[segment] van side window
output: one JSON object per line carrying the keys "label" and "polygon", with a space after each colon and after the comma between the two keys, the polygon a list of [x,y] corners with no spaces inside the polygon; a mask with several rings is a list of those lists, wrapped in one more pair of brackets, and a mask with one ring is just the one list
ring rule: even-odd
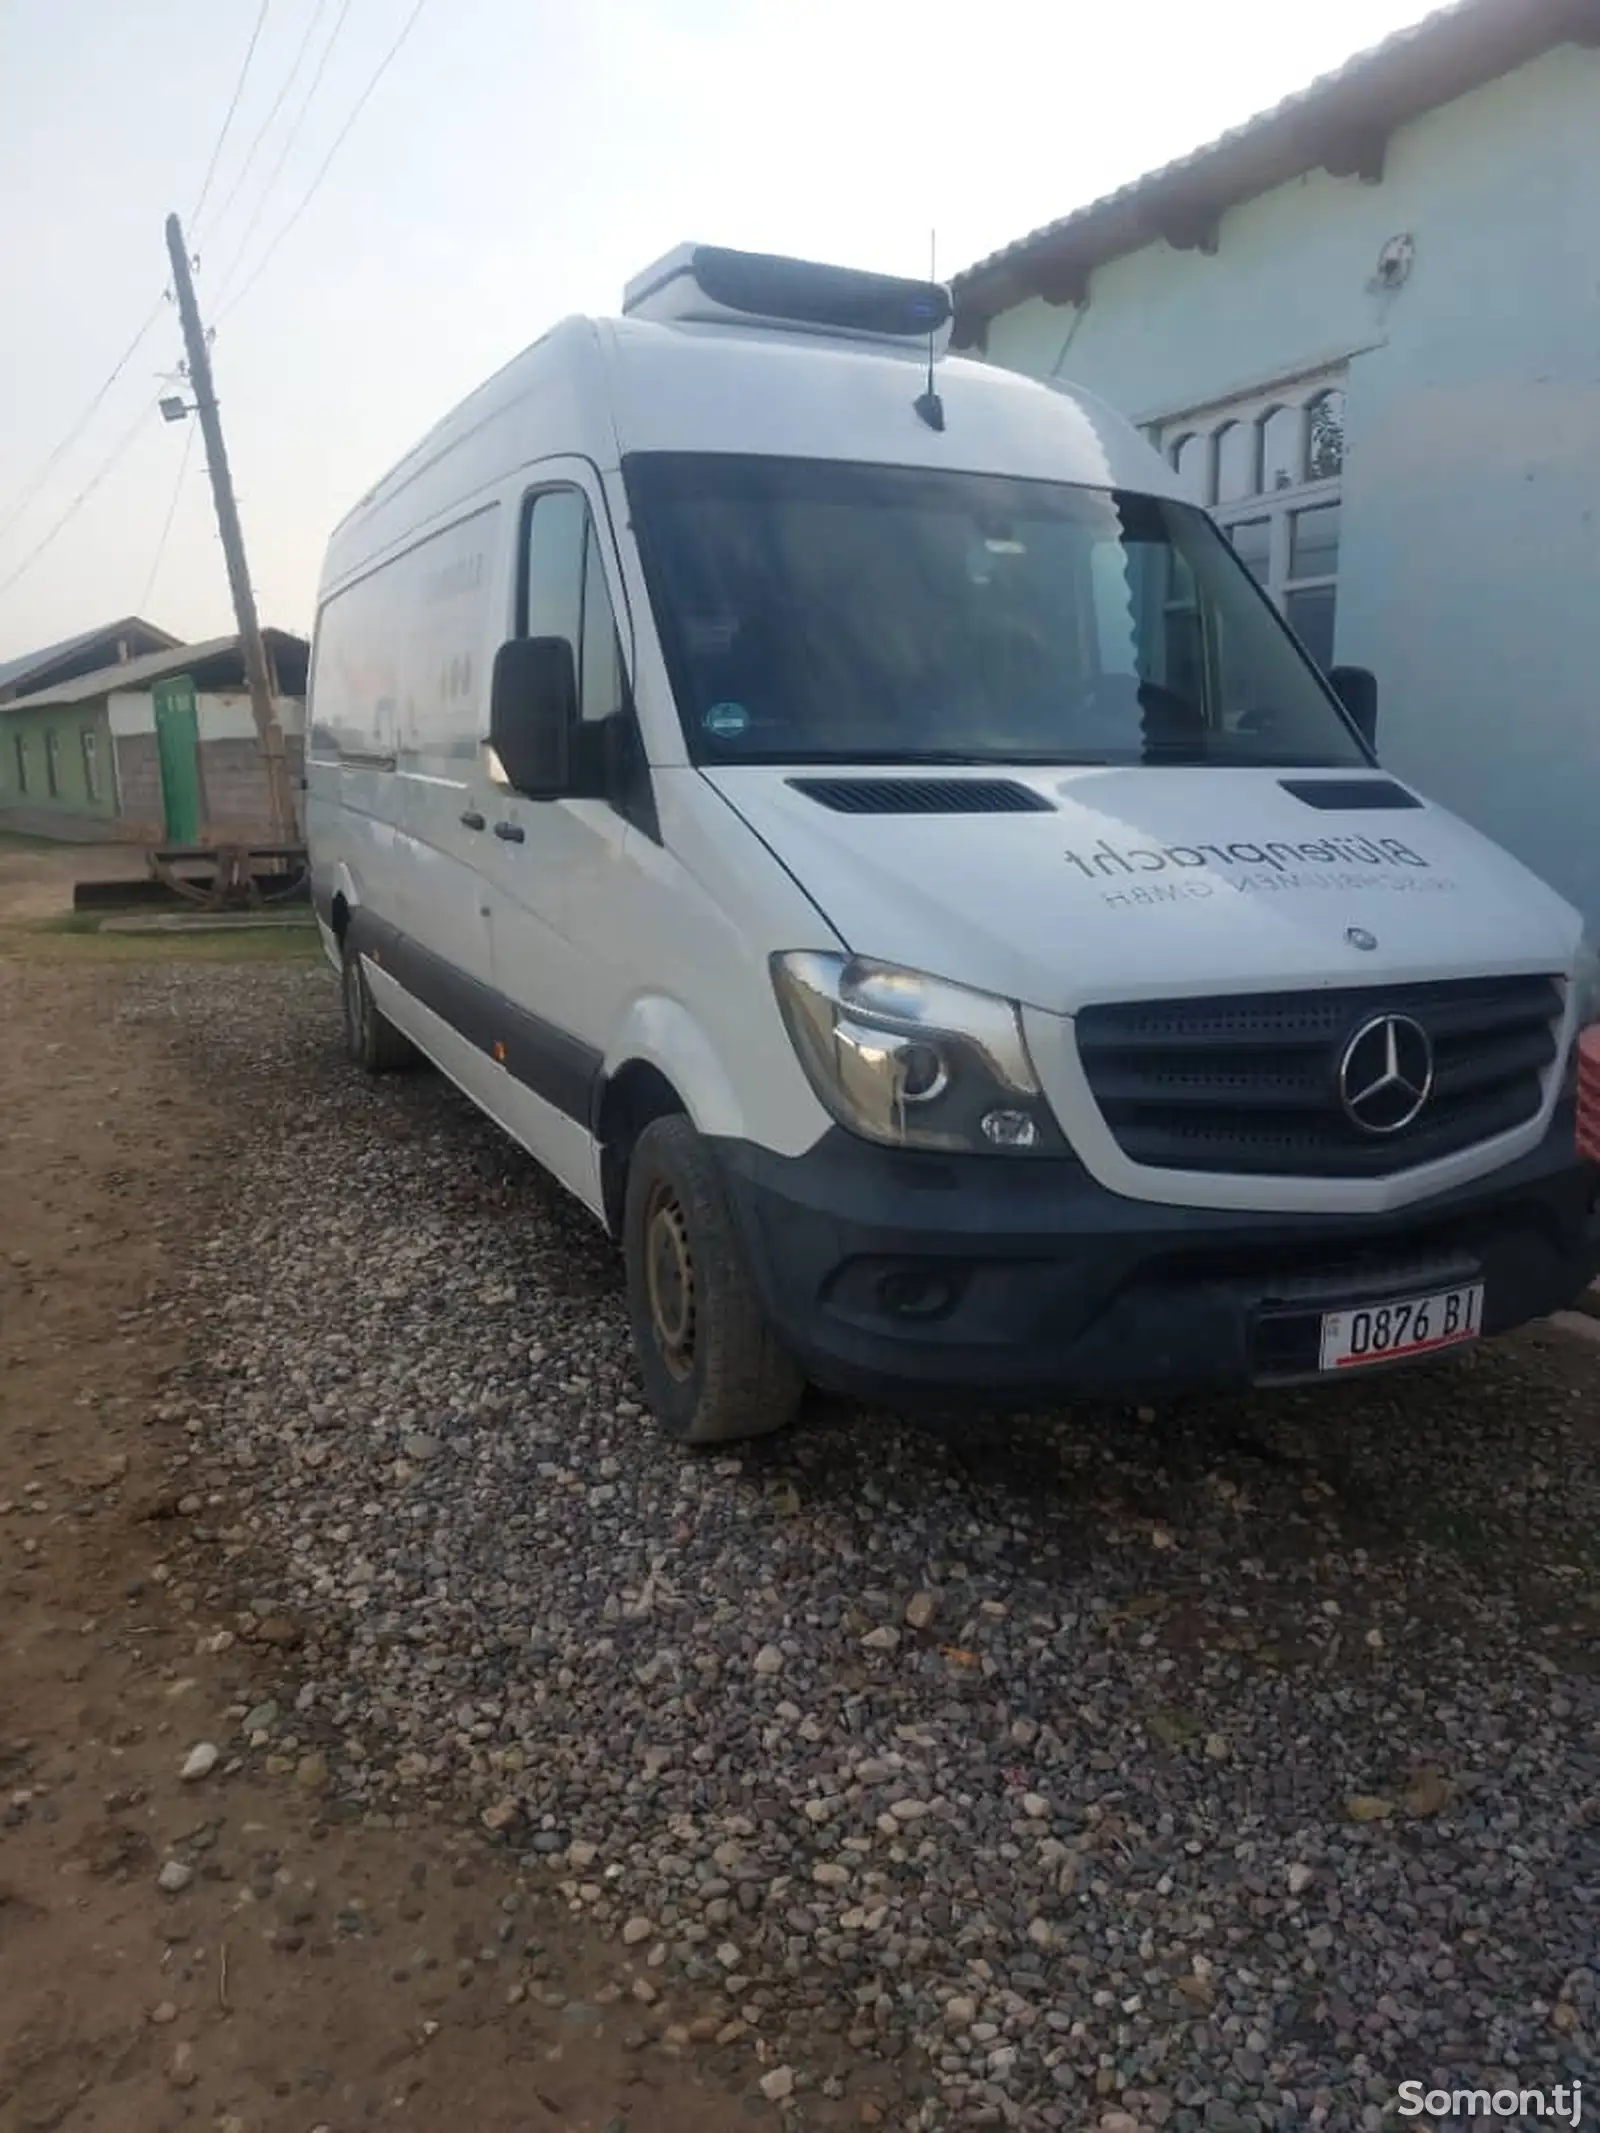
{"label": "van side window", "polygon": [[577,663],[581,636],[583,566],[588,512],[583,497],[574,490],[556,490],[534,497],[528,510],[525,535],[521,635],[564,638],[571,644]]}
{"label": "van side window", "polygon": [[584,723],[599,723],[625,708],[626,700],[621,650],[596,532],[584,497],[576,490],[554,490],[534,497],[529,507],[523,565],[522,635],[564,638],[572,647]]}
{"label": "van side window", "polygon": [[521,635],[563,637],[573,648],[582,724],[605,729],[595,736],[604,787],[616,811],[654,838],[659,836],[648,768],[632,709],[616,618],[607,583],[598,534],[585,497],[575,489],[558,489],[535,495],[526,506],[518,619]]}

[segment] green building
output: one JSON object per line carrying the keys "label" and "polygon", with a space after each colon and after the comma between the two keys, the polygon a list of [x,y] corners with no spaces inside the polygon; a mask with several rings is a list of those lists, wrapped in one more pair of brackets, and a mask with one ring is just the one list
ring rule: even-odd
{"label": "green building", "polygon": [[[270,796],[237,636],[187,644],[132,618],[0,666],[0,825],[75,838],[184,843],[262,834],[271,820]],[[291,776],[297,780],[302,756],[308,643],[289,633],[268,628],[262,634]]]}
{"label": "green building", "polygon": [[118,797],[110,723],[104,699],[81,704],[29,707],[23,700],[67,686],[87,675],[114,670],[179,646],[180,640],[137,617],[127,617],[0,664],[0,816],[60,818],[62,825],[116,822]]}

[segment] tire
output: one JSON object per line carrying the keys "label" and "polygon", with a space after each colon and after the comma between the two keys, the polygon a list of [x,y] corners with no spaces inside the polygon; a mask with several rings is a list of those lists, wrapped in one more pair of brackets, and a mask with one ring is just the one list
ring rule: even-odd
{"label": "tire", "polygon": [[689,1119],[676,1115],[657,1119],[646,1128],[633,1151],[627,1179],[623,1225],[623,1247],[633,1344],[651,1407],[669,1434],[688,1445],[710,1445],[771,1434],[791,1422],[804,1392],[804,1375],[775,1337],[761,1306],[716,1163]]}
{"label": "tire", "polygon": [[342,1003],[346,1051],[352,1062],[371,1076],[404,1070],[412,1064],[416,1056],[410,1042],[381,1012],[374,1001],[363,963],[347,929],[342,944]]}

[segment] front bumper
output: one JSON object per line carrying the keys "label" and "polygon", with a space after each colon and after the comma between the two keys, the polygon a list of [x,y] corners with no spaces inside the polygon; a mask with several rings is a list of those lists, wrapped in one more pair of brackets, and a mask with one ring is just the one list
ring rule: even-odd
{"label": "front bumper", "polygon": [[1066,1396],[1127,1398],[1293,1382],[1316,1374],[1321,1313],[1482,1280],[1485,1334],[1500,1333],[1568,1304],[1600,1270],[1600,1171],[1577,1159],[1571,1107],[1562,1107],[1541,1147],[1488,1177],[1398,1212],[1372,1217],[1258,1214],[1157,1205],[1123,1198],[1098,1185],[1076,1161],[949,1158],[881,1149],[834,1130],[803,1158],[778,1158],[745,1142],[715,1142],[765,1308],[779,1334],[817,1383],[893,1406],[1019,1406]]}

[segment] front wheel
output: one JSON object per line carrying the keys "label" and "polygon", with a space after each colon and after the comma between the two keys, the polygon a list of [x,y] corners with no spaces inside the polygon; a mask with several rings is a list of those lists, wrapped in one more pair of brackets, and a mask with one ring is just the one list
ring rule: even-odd
{"label": "front wheel", "polygon": [[655,1120],[640,1137],[630,1163],[624,1209],[623,1246],[633,1343],[651,1406],[667,1431],[685,1443],[701,1446],[772,1433],[791,1421],[804,1391],[803,1374],[777,1341],[762,1310],[716,1163],[691,1121],[680,1115]]}

